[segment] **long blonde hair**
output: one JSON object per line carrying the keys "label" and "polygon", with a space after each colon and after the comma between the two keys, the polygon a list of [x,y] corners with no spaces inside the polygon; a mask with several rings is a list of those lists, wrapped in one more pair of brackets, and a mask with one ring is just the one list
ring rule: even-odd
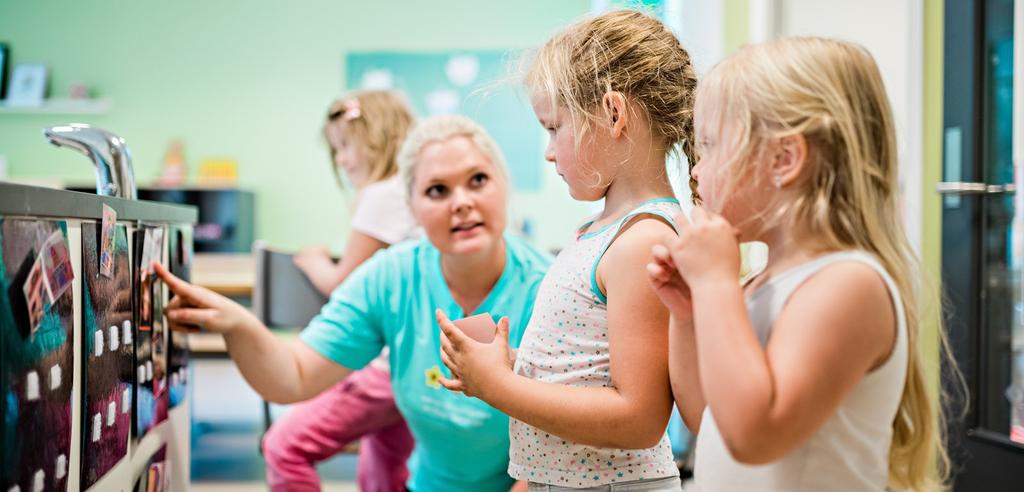
{"label": "long blonde hair", "polygon": [[[715,67],[699,85],[697,113],[711,115],[720,130],[729,123],[733,138],[726,144],[735,151],[724,168],[730,173],[726,190],[736,189],[737,180],[760,175],[768,143],[788,136],[802,135],[807,141],[810,166],[806,178],[795,183],[799,197],[760,218],[766,222],[785,221],[798,238],[813,238],[827,250],[858,249],[874,253],[895,280],[904,305],[908,330],[909,353],[906,382],[894,424],[889,457],[889,483],[897,489],[931,490],[945,487],[949,476],[949,460],[945,446],[945,427],[941,410],[934,407],[935,397],[925,378],[920,346],[922,297],[938,306],[937,289],[925,289],[915,283],[922,269],[904,233],[898,213],[898,158],[893,116],[879,71],[873,58],[862,46],[837,40],[818,38],[790,38],[744,48]],[[940,329],[943,349],[948,356],[948,345]]]}
{"label": "long blonde hair", "polygon": [[[332,125],[344,125],[354,143],[362,148],[368,160],[367,183],[374,183],[394,176],[397,171],[397,153],[414,122],[414,117],[409,105],[401,93],[387,90],[361,90],[352,92],[341,98],[334,101],[329,108],[323,130],[325,138]],[[334,161],[335,150],[328,139],[328,146],[331,152],[331,167],[340,186],[342,181]]]}
{"label": "long blonde hair", "polygon": [[[646,14],[631,10],[616,10],[586,19],[570,26],[557,34],[535,53],[529,55],[524,82],[529,92],[543,94],[550,98],[553,107],[565,107],[581,129],[576,133],[577,145],[592,123],[603,120],[598,111],[604,94],[610,91],[620,92],[646,114],[654,135],[663,138],[670,152],[680,148],[689,160],[690,170],[697,162],[694,134],[693,109],[697,79],[688,53],[673,33],[660,21]],[[696,183],[691,177],[690,188],[696,198]]]}

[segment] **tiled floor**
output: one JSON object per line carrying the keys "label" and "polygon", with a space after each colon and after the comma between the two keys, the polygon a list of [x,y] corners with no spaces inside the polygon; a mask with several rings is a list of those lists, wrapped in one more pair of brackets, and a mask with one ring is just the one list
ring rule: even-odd
{"label": "tiled floor", "polygon": [[[204,385],[191,385],[193,423],[191,439],[191,490],[210,491],[266,491],[264,461],[259,451],[259,444],[263,429],[262,403],[258,396],[245,384],[235,366],[228,360],[198,360],[193,362],[194,380],[203,380]],[[341,454],[319,465],[317,469],[325,483],[324,491],[357,491],[355,483],[356,454]]]}
{"label": "tiled floor", "polygon": [[[193,482],[190,486],[189,490],[195,492],[265,492],[267,488],[266,484],[261,482]],[[358,488],[356,484],[352,482],[324,482],[322,490],[325,492],[358,492]]]}
{"label": "tiled floor", "polygon": [[[265,466],[259,451],[259,440],[263,430],[262,406],[257,395],[246,386],[230,361],[215,361],[203,360],[196,364],[203,372],[199,375],[206,384],[199,386],[193,385],[194,392],[191,475],[192,481],[189,490],[200,492],[249,492],[266,491]],[[318,472],[324,481],[323,490],[330,492],[356,492],[358,488],[355,482],[356,454],[342,454],[318,466]]]}
{"label": "tiled floor", "polygon": [[[199,430],[193,438],[191,470],[192,486],[190,490],[222,491],[233,492],[267,490],[265,483],[265,463],[258,449],[261,428],[256,425],[241,423],[231,424],[221,423],[216,425],[202,424],[198,426]],[[355,484],[356,454],[341,454],[317,466],[318,472],[325,483],[324,491],[353,491],[358,490]]]}

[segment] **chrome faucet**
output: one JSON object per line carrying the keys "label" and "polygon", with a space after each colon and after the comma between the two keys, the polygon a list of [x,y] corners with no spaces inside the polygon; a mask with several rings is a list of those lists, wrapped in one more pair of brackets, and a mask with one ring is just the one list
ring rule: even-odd
{"label": "chrome faucet", "polygon": [[90,158],[96,167],[96,195],[112,196],[129,199],[137,199],[137,192],[129,150],[124,139],[108,131],[85,124],[76,124],[50,126],[44,129],[43,134],[53,145],[75,149]]}

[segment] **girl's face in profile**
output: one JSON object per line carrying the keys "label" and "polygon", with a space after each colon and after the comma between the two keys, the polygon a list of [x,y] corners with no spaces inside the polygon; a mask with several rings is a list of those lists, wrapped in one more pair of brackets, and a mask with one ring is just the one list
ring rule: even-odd
{"label": "girl's face in profile", "polygon": [[695,119],[700,158],[691,175],[698,181],[698,191],[706,209],[720,215],[740,231],[742,240],[751,240],[758,234],[760,218],[770,214],[772,208],[777,206],[777,191],[771,182],[769,168],[758,155],[763,155],[763,151],[755,153],[751,162],[738,162],[735,157],[745,149],[736,148],[741,125],[708,114],[709,109],[699,104]]}
{"label": "girl's face in profile", "polygon": [[335,121],[328,124],[325,131],[335,166],[344,173],[351,184],[357,189],[362,188],[366,183],[369,173],[366,154],[362,146],[353,139],[344,121]]}
{"label": "girl's face in profile", "polygon": [[542,93],[536,93],[531,96],[531,104],[538,121],[548,134],[549,139],[544,154],[545,160],[554,164],[556,172],[568,185],[570,195],[575,199],[583,201],[595,201],[604,197],[607,189],[607,182],[602,183],[599,177],[605,173],[598,167],[604,156],[599,150],[595,151],[595,147],[601,148],[595,140],[595,134],[591,133],[584,136],[577,146],[577,126],[567,108],[553,105],[549,97]]}

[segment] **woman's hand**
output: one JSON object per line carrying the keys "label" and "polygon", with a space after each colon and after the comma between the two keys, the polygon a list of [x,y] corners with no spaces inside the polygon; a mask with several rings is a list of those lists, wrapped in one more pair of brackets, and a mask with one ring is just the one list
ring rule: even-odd
{"label": "woman's hand", "polygon": [[330,252],[326,247],[321,245],[304,248],[294,255],[293,260],[294,264],[307,276],[315,287],[322,292],[330,293],[338,284],[336,265],[331,257]]}
{"label": "woman's hand", "polygon": [[190,284],[173,275],[160,262],[154,262],[153,266],[157,274],[168,286],[175,296],[165,308],[165,314],[170,322],[171,328],[180,331],[195,332],[201,329],[216,333],[227,334],[247,324],[260,325],[259,320],[250,312],[240,305],[221,295],[207,289]]}
{"label": "woman's hand", "polygon": [[683,220],[676,222],[680,237],[671,243],[668,249],[676,270],[683,282],[691,288],[707,283],[724,282],[739,284],[741,261],[737,232],[724,218],[714,213],[705,211],[702,207],[695,207],[692,212],[690,222]]}
{"label": "woman's hand", "polygon": [[441,342],[441,359],[451,372],[454,379],[441,378],[440,383],[448,390],[462,392],[468,396],[479,397],[486,389],[493,388],[497,378],[504,374],[512,374],[514,359],[514,352],[510,350],[508,342],[509,332],[509,320],[504,316],[498,323],[494,340],[488,344],[475,341],[453,324],[441,310],[437,310],[436,315],[442,333]]}

